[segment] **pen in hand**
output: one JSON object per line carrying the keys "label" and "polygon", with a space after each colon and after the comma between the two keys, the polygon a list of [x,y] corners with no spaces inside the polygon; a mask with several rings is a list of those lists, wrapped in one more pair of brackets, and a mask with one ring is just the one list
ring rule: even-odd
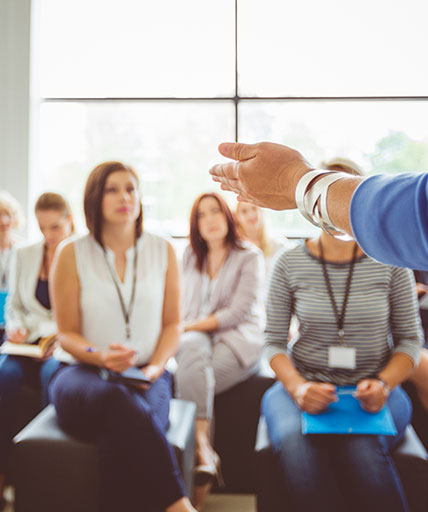
{"label": "pen in hand", "polygon": [[137,351],[119,344],[110,344],[109,349],[100,348],[92,346],[89,346],[84,350],[88,353],[101,354],[101,358],[102,366],[110,370],[120,373],[135,365],[137,361],[138,355]]}

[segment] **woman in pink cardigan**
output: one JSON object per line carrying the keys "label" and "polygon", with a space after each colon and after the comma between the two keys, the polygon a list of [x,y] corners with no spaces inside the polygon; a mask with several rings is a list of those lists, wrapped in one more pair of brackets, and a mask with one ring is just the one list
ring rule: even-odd
{"label": "woman in pink cardigan", "polygon": [[193,401],[197,404],[196,435],[196,446],[197,466],[195,470],[195,507],[201,505],[219,471],[219,460],[210,443],[210,431],[214,396],[241,382],[257,371],[262,345],[264,321],[263,289],[264,263],[261,252],[256,248],[239,240],[233,215],[222,197],[214,193],[206,193],[197,198],[192,208],[190,223],[190,244],[184,253],[182,278],[184,331],[177,356],[178,368],[176,379],[178,393],[181,398]]}

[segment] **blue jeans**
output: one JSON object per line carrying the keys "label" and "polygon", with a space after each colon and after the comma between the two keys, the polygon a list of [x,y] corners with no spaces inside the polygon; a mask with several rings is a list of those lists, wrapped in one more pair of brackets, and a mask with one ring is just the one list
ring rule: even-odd
{"label": "blue jeans", "polygon": [[48,386],[50,378],[59,366],[59,362],[52,358],[45,361],[36,361],[31,358],[7,355],[2,355],[0,358],[0,473],[4,473],[6,466],[11,441],[16,429],[24,426],[17,425],[18,414],[20,406],[19,399],[20,392],[23,384],[28,385],[37,389],[41,386],[41,407],[48,405]]}
{"label": "blue jeans", "polygon": [[145,391],[121,384],[104,381],[99,375],[98,369],[92,366],[79,364],[71,366],[63,365],[52,379],[49,389],[51,400],[55,406],[59,423],[65,431],[76,437],[96,444],[99,458],[100,476],[100,508],[103,512],[134,511],[160,512],[185,495],[180,473],[173,450],[166,438],[166,431],[169,421],[169,404],[171,397],[171,376],[167,371]]}
{"label": "blue jeans", "polygon": [[411,409],[410,400],[401,388],[395,388],[387,400],[398,431],[397,436],[339,435],[303,435],[301,431],[301,411],[281,383],[277,383],[265,393],[262,402],[262,413],[266,419],[269,435],[274,451],[278,456],[288,494],[293,504],[293,510],[304,512],[322,511],[337,512],[356,510],[366,512],[406,512],[408,508],[400,480],[388,451],[403,437],[405,429],[411,420]]}

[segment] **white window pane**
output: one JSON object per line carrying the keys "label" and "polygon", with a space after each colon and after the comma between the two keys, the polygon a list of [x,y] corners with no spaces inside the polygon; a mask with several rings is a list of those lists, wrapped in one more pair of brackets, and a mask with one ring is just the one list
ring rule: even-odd
{"label": "white window pane", "polygon": [[201,1],[197,0],[159,0],[155,1],[125,0],[40,0],[40,23],[36,32],[38,40],[38,61],[40,68],[40,92],[43,97],[178,97],[232,96],[234,89],[234,0]]}
{"label": "white window pane", "polygon": [[[344,101],[247,101],[241,103],[239,112],[240,138],[241,142],[255,142],[266,140],[288,145],[301,151],[310,163],[316,166],[323,160],[339,156],[353,160],[369,173],[428,172],[428,133],[426,129],[426,120],[428,116],[428,101]],[[312,229],[311,225],[296,212],[270,214],[276,229],[284,229],[288,232],[300,234]]]}
{"label": "white window pane", "polygon": [[41,110],[40,152],[38,169],[34,170],[36,178],[32,189],[33,201],[42,191],[51,190],[63,193],[70,202],[80,231],[84,226],[83,213],[83,194],[85,181],[89,173],[98,163],[109,160],[118,160],[132,165],[140,175],[146,227],[172,234],[187,234],[190,208],[197,195],[207,190],[219,190],[218,184],[213,183],[208,172],[210,166],[218,161],[217,145],[224,140],[232,140],[234,133],[233,102],[192,102],[159,102],[43,103]]}
{"label": "white window pane", "polygon": [[428,44],[428,33],[426,26],[428,7],[426,0],[409,0],[405,2],[394,0],[361,0],[357,2],[348,2],[341,0],[302,0],[298,2],[285,2],[281,0],[265,0],[262,4],[257,0],[239,0],[239,59],[240,95],[252,96],[353,96],[428,95],[428,68],[425,64]]}

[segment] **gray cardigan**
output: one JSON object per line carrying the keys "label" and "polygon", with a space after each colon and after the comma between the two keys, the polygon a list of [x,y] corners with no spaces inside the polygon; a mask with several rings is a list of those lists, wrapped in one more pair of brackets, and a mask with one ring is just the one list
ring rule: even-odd
{"label": "gray cardigan", "polygon": [[[243,366],[250,366],[257,362],[262,351],[265,314],[263,301],[264,287],[264,262],[262,254],[257,248],[249,244],[241,250],[235,248],[231,251],[217,274],[209,302],[208,315],[214,314],[219,322],[219,327],[214,333],[214,340],[220,340],[229,346]],[[204,273],[199,272],[196,266],[196,257],[189,245],[184,252],[182,267],[182,286],[183,294],[182,301],[184,321],[194,321],[199,318],[200,310],[203,300],[202,296]]]}

